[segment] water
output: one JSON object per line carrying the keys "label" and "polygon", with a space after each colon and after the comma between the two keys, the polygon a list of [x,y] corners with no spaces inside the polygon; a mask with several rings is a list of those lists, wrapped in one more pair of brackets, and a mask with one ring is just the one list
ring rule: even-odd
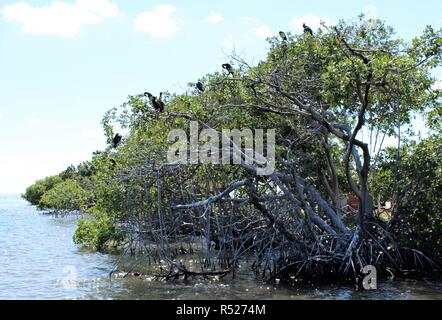
{"label": "water", "polygon": [[[379,283],[377,291],[359,292],[348,286],[302,287],[276,286],[260,283],[247,276],[241,276],[233,281],[229,278],[218,281],[194,281],[162,282],[136,278],[109,279],[108,274],[119,261],[119,257],[85,250],[73,243],[72,236],[75,230],[76,217],[55,217],[42,214],[17,196],[0,196],[0,299],[442,299],[442,283],[426,281],[407,281]],[[137,262],[130,257],[131,261],[124,261],[132,263]]]}

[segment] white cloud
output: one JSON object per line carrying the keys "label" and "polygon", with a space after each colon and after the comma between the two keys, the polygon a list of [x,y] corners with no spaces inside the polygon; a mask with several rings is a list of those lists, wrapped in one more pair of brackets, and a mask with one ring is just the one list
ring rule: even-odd
{"label": "white cloud", "polygon": [[363,13],[364,13],[366,18],[369,19],[376,19],[377,17],[377,8],[375,6],[371,5],[365,5],[363,8]]}
{"label": "white cloud", "polygon": [[70,37],[77,35],[81,30],[83,25],[95,25],[100,23],[107,17],[115,17],[119,12],[117,6],[108,0],[76,0],[74,4],[69,3],[62,1],[53,1],[49,6],[35,7],[25,2],[21,2],[10,5],[6,5],[3,9],[3,15],[6,20],[12,21],[21,24],[21,31],[23,32],[41,35],[52,35]]}
{"label": "white cloud", "polygon": [[176,11],[176,7],[171,5],[162,5],[157,7],[152,11],[147,11],[140,13],[134,21],[136,31],[148,33],[150,35],[155,38],[162,38],[167,37],[172,35],[176,32],[177,28],[177,22],[172,18],[172,14]]}
{"label": "white cloud", "polygon": [[252,29],[252,30],[258,37],[265,38],[270,37],[273,35],[270,29],[267,25],[262,25],[260,26]]}
{"label": "white cloud", "polygon": [[208,23],[212,23],[216,24],[221,22],[225,19],[224,18],[222,15],[218,14],[208,15],[204,20],[204,22]]}
{"label": "white cloud", "polygon": [[41,123],[41,119],[37,117],[29,117],[28,119],[27,117],[27,122],[30,124],[39,124]]}
{"label": "white cloud", "polygon": [[304,23],[311,28],[311,29],[316,30],[321,26],[321,21],[325,22],[327,24],[331,23],[329,22],[331,21],[327,18],[318,16],[311,14],[301,17],[294,17],[290,22],[290,26],[296,30],[297,31],[303,31],[303,25]]}
{"label": "white cloud", "polygon": [[79,8],[82,8],[87,11],[93,12],[104,17],[112,17],[117,15],[119,11],[117,6],[109,1],[110,0],[76,0],[76,3]]}

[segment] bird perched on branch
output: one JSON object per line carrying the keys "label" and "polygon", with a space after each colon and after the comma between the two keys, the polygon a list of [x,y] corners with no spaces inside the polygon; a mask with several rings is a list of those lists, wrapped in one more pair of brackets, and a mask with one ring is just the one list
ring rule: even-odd
{"label": "bird perched on branch", "polygon": [[200,92],[204,92],[204,87],[202,83],[203,82],[198,82],[196,83],[196,87]]}
{"label": "bird perched on branch", "polygon": [[288,39],[286,35],[282,30],[281,32],[280,30],[279,35],[283,41],[287,41]]}
{"label": "bird perched on branch", "polygon": [[304,22],[303,24],[304,34],[310,34],[312,37],[313,33],[312,29],[305,24]]}
{"label": "bird perched on branch", "polygon": [[115,148],[118,146],[122,139],[122,136],[118,133],[113,137],[112,141],[114,149]]}
{"label": "bird perched on branch", "polygon": [[234,71],[232,66],[228,63],[226,63],[222,65],[222,68],[228,71],[228,74],[233,76],[234,75]]}
{"label": "bird perched on branch", "polygon": [[145,92],[143,96],[148,97],[151,103],[155,109],[161,113],[164,111],[164,104],[162,101],[162,92],[160,92],[159,98],[158,98],[154,96],[150,93],[149,92]]}

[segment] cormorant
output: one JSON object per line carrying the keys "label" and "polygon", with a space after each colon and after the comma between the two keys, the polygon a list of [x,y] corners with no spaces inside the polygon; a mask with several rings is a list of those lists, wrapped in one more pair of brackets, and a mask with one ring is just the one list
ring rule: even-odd
{"label": "cormorant", "polygon": [[159,99],[148,92],[145,92],[143,96],[148,97],[152,104],[155,109],[156,110],[161,112],[161,114],[164,110],[164,104],[161,99],[162,99],[162,91],[160,94]]}
{"label": "cormorant", "polygon": [[233,76],[234,75],[234,71],[232,66],[228,63],[226,63],[222,65],[222,68],[228,71],[228,74]]}
{"label": "cormorant", "polygon": [[279,35],[283,41],[287,41],[288,39],[286,35],[282,30],[281,32],[280,30]]}
{"label": "cormorant", "polygon": [[145,91],[144,96],[149,98],[150,100],[153,96],[151,93],[147,92],[146,92]]}
{"label": "cormorant", "polygon": [[112,143],[113,141],[113,147],[116,148],[121,141],[122,140],[122,136],[118,133],[113,137]]}
{"label": "cormorant", "polygon": [[309,27],[304,23],[303,22],[304,34],[309,33],[312,37],[313,33],[313,32],[311,28]]}
{"label": "cormorant", "polygon": [[158,110],[162,113],[164,110],[164,104],[162,100],[162,94],[164,93],[160,92],[159,97],[160,98],[156,100],[156,104],[158,108]]}
{"label": "cormorant", "polygon": [[196,83],[196,87],[200,92],[204,92],[204,87],[202,83],[200,82],[198,82]]}

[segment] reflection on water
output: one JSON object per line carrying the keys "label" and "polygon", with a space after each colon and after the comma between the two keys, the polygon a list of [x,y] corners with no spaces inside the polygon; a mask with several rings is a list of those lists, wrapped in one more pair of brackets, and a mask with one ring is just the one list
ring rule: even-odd
{"label": "reflection on water", "polygon": [[311,286],[295,287],[281,285],[273,286],[254,281],[247,276],[241,275],[233,281],[227,277],[222,280],[163,282],[137,278],[122,278],[110,280],[108,275],[118,261],[118,257],[89,251],[80,248],[71,241],[75,227],[76,217],[55,218],[38,212],[17,196],[0,196],[0,299],[442,299],[442,284],[438,282],[416,281],[385,282],[378,284],[378,291],[358,292],[349,286],[337,286],[315,287]]}

